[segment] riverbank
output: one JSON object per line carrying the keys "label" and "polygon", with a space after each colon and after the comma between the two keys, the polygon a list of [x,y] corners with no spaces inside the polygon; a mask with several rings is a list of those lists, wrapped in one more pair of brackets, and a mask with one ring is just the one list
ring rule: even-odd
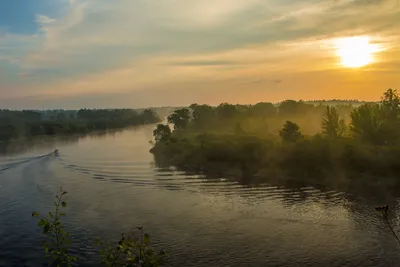
{"label": "riverbank", "polygon": [[251,136],[225,135],[221,136],[215,135],[201,134],[189,137],[173,135],[168,141],[158,142],[151,150],[155,158],[156,163],[162,166],[174,166],[183,171],[192,172],[209,176],[229,177],[242,183],[259,183],[268,182],[273,184],[307,186],[322,187],[339,190],[351,189],[360,186],[369,187],[382,186],[391,188],[400,186],[400,182],[397,178],[400,174],[400,166],[396,160],[400,155],[400,148],[387,146],[372,146],[355,143],[350,139],[333,140],[316,137],[308,138],[292,144],[283,144]]}

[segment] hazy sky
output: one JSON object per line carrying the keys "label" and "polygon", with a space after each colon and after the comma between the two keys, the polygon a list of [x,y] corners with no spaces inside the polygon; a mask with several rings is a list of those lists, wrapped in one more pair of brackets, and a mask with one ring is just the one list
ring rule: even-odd
{"label": "hazy sky", "polygon": [[[222,102],[249,103],[287,99],[355,98],[365,100],[378,99],[386,88],[400,88],[400,4],[398,0],[43,0],[1,0],[0,5],[0,108],[68,108],[91,107],[136,107],[190,104],[194,102],[216,104]],[[348,68],[342,64],[337,51],[341,38],[360,36],[369,40],[369,47],[374,47],[369,64],[358,68]],[[354,46],[360,46],[347,53],[350,60],[355,51],[362,51],[365,47],[354,41]],[[351,46],[348,40],[344,48]]]}

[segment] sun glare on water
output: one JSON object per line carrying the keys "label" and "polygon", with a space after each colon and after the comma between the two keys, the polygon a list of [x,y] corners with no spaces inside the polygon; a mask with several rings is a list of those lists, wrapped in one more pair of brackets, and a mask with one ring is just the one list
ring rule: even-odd
{"label": "sun glare on water", "polygon": [[336,47],[336,53],[340,60],[342,66],[349,68],[357,68],[362,67],[371,63],[375,61],[374,55],[379,49],[378,45],[370,43],[370,38],[365,36],[361,36],[359,37],[350,37],[337,39],[335,43]]}

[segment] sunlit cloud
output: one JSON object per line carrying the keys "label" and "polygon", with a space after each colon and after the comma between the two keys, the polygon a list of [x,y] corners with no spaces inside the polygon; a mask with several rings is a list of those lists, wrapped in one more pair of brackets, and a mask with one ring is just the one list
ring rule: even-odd
{"label": "sunlit cloud", "polygon": [[[34,14],[37,31],[18,35],[4,28],[0,32],[0,90],[2,99],[12,99],[16,104],[23,96],[46,106],[43,96],[65,100],[65,106],[83,104],[79,99],[85,99],[88,103],[102,105],[101,96],[113,94],[115,98],[126,99],[126,95],[132,95],[130,106],[150,106],[156,103],[164,105],[195,102],[203,85],[214,89],[208,100],[201,96],[206,103],[217,100],[235,101],[278,100],[285,98],[306,98],[343,97],[374,98],[387,86],[398,87],[397,69],[393,68],[400,59],[399,45],[400,27],[397,22],[400,15],[397,0],[375,1],[347,0],[330,1],[308,0],[303,1],[285,0],[206,0],[202,1],[186,0],[133,1],[129,0],[62,0],[57,14]],[[372,50],[363,68],[358,70],[343,70],[343,65],[353,65],[338,56],[337,40],[358,40],[353,38],[367,38]],[[160,92],[170,93],[170,98],[156,99]],[[373,82],[385,71],[384,81]],[[134,94],[142,96],[140,101],[135,100]],[[354,78],[361,74],[364,79]],[[117,106],[124,101],[115,101]]]}

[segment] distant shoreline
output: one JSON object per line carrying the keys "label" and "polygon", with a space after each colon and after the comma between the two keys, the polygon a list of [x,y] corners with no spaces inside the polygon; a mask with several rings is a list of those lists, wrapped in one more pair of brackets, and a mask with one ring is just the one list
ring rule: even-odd
{"label": "distant shoreline", "polygon": [[146,109],[141,112],[131,109],[99,110],[89,110],[85,109],[79,111],[72,115],[66,111],[59,111],[49,117],[44,117],[41,113],[33,111],[18,111],[0,110],[0,142],[8,142],[13,140],[17,140],[21,138],[29,138],[41,136],[61,136],[84,135],[91,133],[113,130],[123,129],[132,126],[136,126],[156,123],[161,121],[159,116],[153,110]]}

